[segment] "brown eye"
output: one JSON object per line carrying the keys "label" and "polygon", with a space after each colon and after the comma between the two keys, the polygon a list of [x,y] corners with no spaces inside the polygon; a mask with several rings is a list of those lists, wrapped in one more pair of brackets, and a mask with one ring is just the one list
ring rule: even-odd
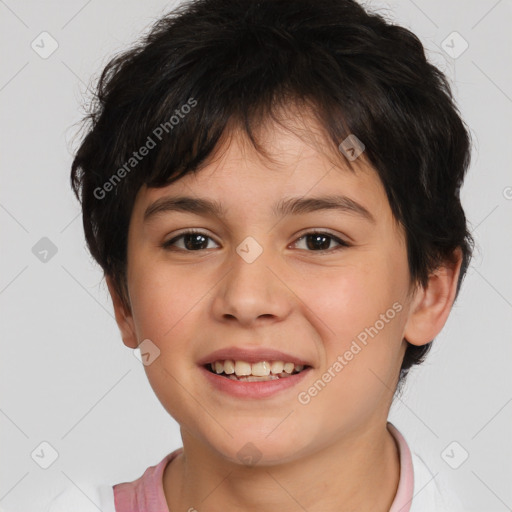
{"label": "brown eye", "polygon": [[[176,247],[180,250],[190,252],[203,250],[208,249],[208,241],[210,240],[214,241],[210,237],[203,233],[198,231],[187,231],[172,239],[163,243],[162,247],[166,249],[171,249]],[[178,247],[177,242],[183,239],[183,242]]]}
{"label": "brown eye", "polygon": [[[302,241],[306,242],[305,243],[305,249],[312,252],[321,252],[325,251],[336,250],[342,247],[348,247],[349,244],[329,233],[323,232],[310,232],[300,237],[295,244],[295,245]],[[337,247],[331,248],[331,243],[334,241]]]}

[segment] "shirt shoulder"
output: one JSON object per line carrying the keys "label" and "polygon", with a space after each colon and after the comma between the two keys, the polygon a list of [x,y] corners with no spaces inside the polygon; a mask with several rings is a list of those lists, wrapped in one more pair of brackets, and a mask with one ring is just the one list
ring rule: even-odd
{"label": "shirt shoulder", "polygon": [[99,509],[103,512],[116,512],[114,502],[114,494],[112,485],[102,484],[99,485],[88,482],[79,482],[75,485],[67,487],[51,500],[43,512],[98,512]]}
{"label": "shirt shoulder", "polygon": [[183,446],[166,455],[157,465],[148,467],[142,476],[133,481],[116,484],[113,488],[114,492],[114,500],[117,512],[168,512],[168,508],[163,488],[163,474],[166,467],[169,463],[183,451]]}
{"label": "shirt shoulder", "polygon": [[388,429],[396,441],[400,456],[400,479],[396,496],[390,511],[419,512],[465,512],[463,505],[447,483],[444,475],[439,472],[433,473],[420,455],[412,451],[405,437],[392,423],[388,422]]}
{"label": "shirt shoulder", "polygon": [[440,473],[433,473],[421,457],[421,456],[413,452],[412,457],[414,472],[414,494],[411,507],[410,512],[465,512],[465,509],[457,495],[450,489]]}
{"label": "shirt shoulder", "polygon": [[131,482],[125,482],[114,485],[102,484],[97,484],[81,481],[67,487],[53,498],[40,512],[98,512],[99,509],[103,512],[160,512],[168,509],[165,501],[162,478],[166,465],[181,452],[182,447],[165,456],[157,465],[147,468],[141,477]]}

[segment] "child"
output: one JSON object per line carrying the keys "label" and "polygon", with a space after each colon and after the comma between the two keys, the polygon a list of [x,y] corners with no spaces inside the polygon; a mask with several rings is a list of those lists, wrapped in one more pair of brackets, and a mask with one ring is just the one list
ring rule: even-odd
{"label": "child", "polygon": [[[82,204],[84,229],[89,249],[104,271],[124,345],[140,349],[147,377],[161,404],[180,425],[183,447],[165,456],[135,481],[90,489],[87,496],[105,512],[321,511],[426,512],[459,510],[456,504],[387,418],[393,397],[412,366],[420,363],[445,323],[469,263],[473,246],[458,194],[470,161],[470,140],[443,74],[426,60],[420,40],[409,31],[363,9],[354,0],[200,0],[185,4],[159,21],[141,44],[113,59],[102,73],[88,131],[72,164],[72,185]],[[77,510],[72,490],[60,496],[49,510]]]}

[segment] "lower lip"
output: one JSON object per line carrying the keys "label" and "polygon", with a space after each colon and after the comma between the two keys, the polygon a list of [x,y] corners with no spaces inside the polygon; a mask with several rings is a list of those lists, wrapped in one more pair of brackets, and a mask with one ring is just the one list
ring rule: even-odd
{"label": "lower lip", "polygon": [[210,384],[218,390],[239,398],[256,399],[270,397],[280,392],[293,387],[300,383],[312,368],[308,368],[296,374],[274,380],[254,382],[240,381],[236,381],[211,372],[201,365],[199,370],[201,370]]}

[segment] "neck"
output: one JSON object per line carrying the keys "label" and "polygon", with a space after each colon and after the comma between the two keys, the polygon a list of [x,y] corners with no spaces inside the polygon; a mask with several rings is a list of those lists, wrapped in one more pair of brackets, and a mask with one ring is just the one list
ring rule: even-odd
{"label": "neck", "polygon": [[166,467],[163,478],[164,492],[170,511],[217,512],[233,509],[245,512],[256,512],[269,509],[284,512],[296,512],[300,510],[348,512],[365,511],[388,512],[397,490],[400,471],[398,449],[385,424],[377,428],[354,432],[319,450],[282,465],[258,465],[250,467],[230,462],[182,430],[183,452]]}

